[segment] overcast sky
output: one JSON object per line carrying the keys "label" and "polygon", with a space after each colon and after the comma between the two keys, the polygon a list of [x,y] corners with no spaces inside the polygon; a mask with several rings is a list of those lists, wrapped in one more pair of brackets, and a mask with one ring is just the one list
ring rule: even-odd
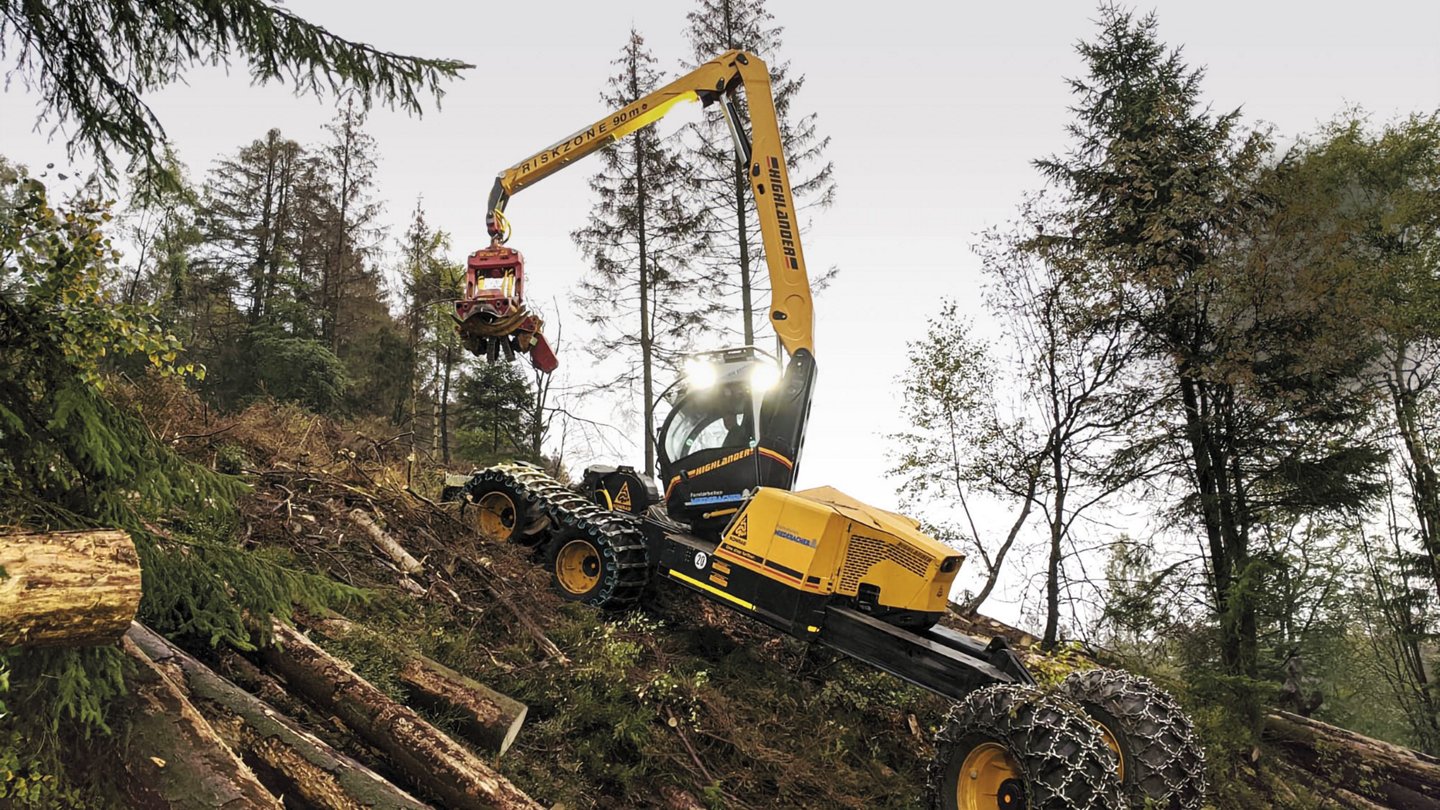
{"label": "overcast sky", "polygon": [[[829,484],[882,507],[896,504],[884,437],[898,406],[895,379],[909,359],[908,346],[946,295],[978,313],[978,263],[970,248],[978,231],[1009,219],[1022,194],[1041,184],[1029,161],[1064,149],[1069,96],[1063,79],[1081,72],[1073,44],[1093,31],[1094,6],[1085,2],[939,2],[829,3],[774,0],[769,4],[785,30],[783,54],[806,80],[797,108],[818,113],[820,131],[830,136],[840,195],[833,209],[817,213],[803,239],[811,268],[840,267],[840,277],[816,302],[818,387],[800,485]],[[642,31],[663,67],[673,73],[689,52],[682,33],[690,3],[680,0],[536,3],[294,0],[287,7],[337,33],[399,52],[462,59],[478,66],[449,88],[441,110],[417,119],[378,109],[368,125],[382,152],[377,185],[395,238],[420,194],[433,222],[453,235],[456,259],[485,244],[484,203],[495,173],[604,113],[597,96],[632,25]],[[1243,107],[1247,121],[1272,124],[1283,141],[1312,130],[1348,106],[1361,105],[1379,121],[1440,107],[1440,2],[1343,2],[1192,1],[1155,3],[1162,37],[1208,71],[1203,92],[1218,111]],[[184,84],[148,98],[197,180],[216,159],[276,127],[301,142],[317,142],[334,108],[277,86],[253,88],[239,65],[228,78],[221,69],[195,70]],[[564,304],[584,265],[568,234],[581,224],[591,202],[586,183],[598,162],[576,165],[516,197],[507,210],[515,230],[511,245],[526,253],[530,296],[566,325],[561,361],[570,383],[592,370],[578,343],[580,325]],[[36,104],[13,84],[0,97],[0,153],[34,167],[65,162],[63,141],[32,131]],[[568,460],[577,467],[592,459],[572,445]],[[700,110],[680,108],[669,120],[692,121]],[[1000,532],[1003,513],[981,531]]]}

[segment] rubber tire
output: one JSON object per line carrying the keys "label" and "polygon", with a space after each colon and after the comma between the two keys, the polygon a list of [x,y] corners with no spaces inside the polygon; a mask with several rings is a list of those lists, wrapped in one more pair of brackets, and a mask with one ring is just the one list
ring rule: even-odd
{"label": "rubber tire", "polygon": [[1061,683],[1060,692],[1110,729],[1121,749],[1125,764],[1125,774],[1122,789],[1129,808],[1162,810],[1196,810],[1203,806],[1206,794],[1205,765],[1203,750],[1197,741],[1192,723],[1173,697],[1146,678],[1116,670],[1096,669],[1072,674]]}
{"label": "rubber tire", "polygon": [[[550,542],[545,553],[546,566],[551,576],[552,588],[564,599],[589,605],[605,610],[622,610],[633,606],[639,601],[649,579],[644,546],[638,546],[638,565],[633,558],[637,556],[637,547],[617,548],[608,535],[593,535],[573,529],[560,531]],[[601,559],[601,572],[596,585],[584,594],[575,594],[560,584],[556,562],[559,552],[566,545],[575,540],[587,542]]]}
{"label": "rubber tire", "polygon": [[478,513],[480,499],[490,493],[503,493],[515,504],[517,512],[514,525],[502,535],[494,536],[486,535],[473,521],[469,522],[483,538],[496,542],[532,545],[544,539],[544,532],[527,536],[523,531],[545,517],[533,500],[527,500],[520,491],[501,481],[491,480],[483,480],[478,476],[464,488],[464,497],[462,501],[462,518],[468,513]]}
{"label": "rubber tire", "polygon": [[1115,755],[1105,744],[1098,728],[1076,705],[1062,697],[1025,685],[996,685],[974,691],[952,709],[937,737],[937,753],[930,772],[930,806],[936,810],[957,810],[960,769],[970,751],[982,743],[998,743],[1006,749],[1021,773],[1028,810],[1114,810],[1122,805]]}

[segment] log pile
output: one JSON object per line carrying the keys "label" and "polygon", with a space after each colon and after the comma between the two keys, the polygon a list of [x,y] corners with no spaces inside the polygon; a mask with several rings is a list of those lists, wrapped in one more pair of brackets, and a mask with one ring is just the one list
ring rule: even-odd
{"label": "log pile", "polygon": [[[524,722],[528,709],[525,705],[478,682],[418,652],[409,651],[397,675],[416,701],[423,706],[446,712],[458,717],[457,724],[465,738],[486,752],[500,756],[510,747]],[[351,621],[334,613],[310,624],[329,638],[340,639],[356,635],[360,631]]]}
{"label": "log pile", "polygon": [[[274,643],[260,652],[261,667],[246,663],[248,683],[268,682],[288,707],[285,713],[237,685],[152,630],[133,623],[120,644],[136,665],[126,684],[134,698],[128,734],[120,754],[129,799],[137,806],[280,810],[283,805],[330,810],[421,810],[433,806],[471,810],[538,810],[542,807],[477,755],[362,678],[296,630],[277,622],[273,628]],[[375,763],[363,763],[324,742],[294,716],[323,719],[332,731],[342,723],[344,732],[365,741],[364,751],[379,753]],[[486,690],[503,702],[510,699]]]}
{"label": "log pile", "polygon": [[[276,622],[268,635],[273,642],[255,654],[216,650],[218,662],[251,692],[135,620],[142,592],[138,555],[127,533],[118,531],[0,534],[0,646],[117,646],[130,661],[125,670],[126,704],[125,731],[115,752],[117,785],[131,806],[279,810],[283,807],[414,810],[435,806],[475,810],[537,810],[540,806],[481,757],[501,755],[517,737],[528,711],[524,705],[416,652],[397,675],[419,706],[441,709],[463,735],[454,739],[381,691],[295,629]],[[429,586],[409,589],[418,598],[436,596],[457,604],[462,598],[454,586],[432,574],[364,512],[354,508],[345,514],[384,565],[400,578],[421,577]],[[331,635],[356,632],[350,621],[334,614],[324,622]],[[345,752],[331,746],[320,735],[345,739]]]}

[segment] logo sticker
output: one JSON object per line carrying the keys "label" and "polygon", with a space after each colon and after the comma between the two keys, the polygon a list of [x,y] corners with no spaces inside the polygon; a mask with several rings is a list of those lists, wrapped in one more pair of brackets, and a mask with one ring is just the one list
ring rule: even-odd
{"label": "logo sticker", "polygon": [[693,558],[694,566],[697,570],[703,570],[706,568],[709,561],[708,555],[704,552],[697,552]]}

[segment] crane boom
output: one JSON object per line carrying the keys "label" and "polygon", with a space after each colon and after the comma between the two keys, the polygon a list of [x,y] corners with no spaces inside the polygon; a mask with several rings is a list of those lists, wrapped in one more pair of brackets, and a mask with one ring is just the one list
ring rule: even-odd
{"label": "crane boom", "polygon": [[[487,209],[487,230],[493,239],[503,242],[509,234],[504,211],[511,196],[606,146],[660,119],[681,102],[721,103],[737,147],[737,156],[747,167],[751,191],[755,196],[772,293],[769,319],[784,348],[792,355],[802,350],[813,354],[813,305],[796,213],[767,66],[758,56],[735,49],[716,57],[670,83],[533,154],[497,175]],[[750,133],[748,137],[730,92],[743,87],[750,110]]]}

